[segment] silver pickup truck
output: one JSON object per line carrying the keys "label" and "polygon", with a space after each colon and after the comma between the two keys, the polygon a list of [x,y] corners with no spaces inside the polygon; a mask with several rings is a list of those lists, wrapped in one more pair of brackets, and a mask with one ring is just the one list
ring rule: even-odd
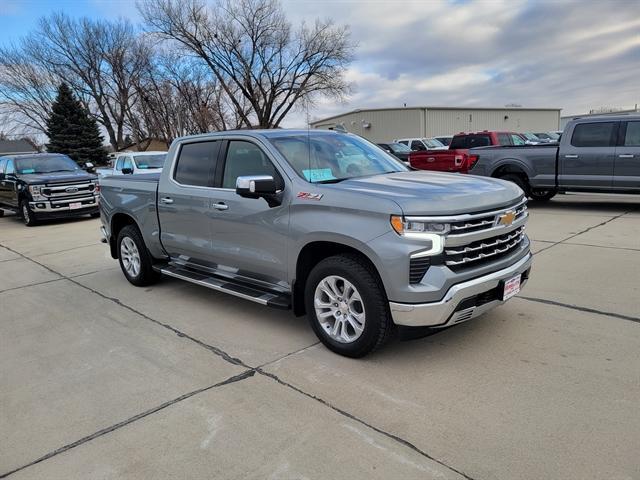
{"label": "silver pickup truck", "polygon": [[634,194],[640,193],[640,115],[605,115],[594,117],[577,118],[567,124],[559,144],[531,146],[474,148],[470,152],[476,159],[476,163],[468,173],[505,179],[517,183],[533,200],[544,201],[549,200],[558,192],[574,191]]}
{"label": "silver pickup truck", "polygon": [[445,328],[480,315],[516,294],[528,279],[532,259],[525,230],[528,213],[522,189],[511,183],[496,179],[441,173],[410,171],[403,164],[374,145],[354,135],[329,131],[270,130],[223,132],[182,138],[173,142],[162,173],[104,178],[101,182],[101,213],[103,237],[130,283],[140,286],[153,283],[162,273],[269,306],[292,310],[299,315],[307,314],[317,336],[330,350],[351,357],[363,356],[383,344],[397,326]]}

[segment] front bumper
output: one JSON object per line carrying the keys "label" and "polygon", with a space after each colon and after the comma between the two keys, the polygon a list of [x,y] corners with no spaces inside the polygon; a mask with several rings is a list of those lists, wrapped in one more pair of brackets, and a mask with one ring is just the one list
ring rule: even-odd
{"label": "front bumper", "polygon": [[452,286],[441,301],[437,302],[417,304],[412,304],[389,302],[390,309],[394,323],[405,326],[414,326],[445,327],[474,318],[499,305],[506,303],[501,298],[501,292],[497,292],[502,281],[521,274],[521,288],[525,284],[528,278],[532,261],[532,256],[529,252],[525,257],[507,268],[470,280]]}
{"label": "front bumper", "polygon": [[[82,215],[97,212],[99,204],[97,195],[84,196],[86,197],[60,200],[46,199],[44,200],[30,201],[29,205],[33,213],[37,215],[65,216]],[[79,207],[75,205],[80,204]]]}

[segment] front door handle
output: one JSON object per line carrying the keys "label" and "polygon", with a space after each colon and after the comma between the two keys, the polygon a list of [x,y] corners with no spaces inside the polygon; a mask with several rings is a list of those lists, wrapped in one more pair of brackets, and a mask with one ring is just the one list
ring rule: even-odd
{"label": "front door handle", "polygon": [[161,198],[161,203],[166,204],[173,204],[174,202],[174,200],[173,199],[168,197],[163,197],[165,198]]}
{"label": "front door handle", "polygon": [[227,210],[229,207],[225,203],[221,202],[220,202],[213,205],[213,208],[217,210]]}
{"label": "front door handle", "polygon": [[620,153],[619,158],[632,158],[635,156],[632,154],[621,154]]}
{"label": "front door handle", "polygon": [[574,159],[579,157],[578,156],[577,154],[567,154],[566,153],[565,158],[570,158]]}

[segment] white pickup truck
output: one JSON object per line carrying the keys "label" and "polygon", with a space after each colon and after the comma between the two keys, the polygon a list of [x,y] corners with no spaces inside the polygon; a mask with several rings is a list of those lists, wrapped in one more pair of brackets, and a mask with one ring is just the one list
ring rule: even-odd
{"label": "white pickup truck", "polygon": [[97,169],[96,173],[101,177],[112,175],[134,174],[147,173],[158,173],[162,171],[167,152],[153,151],[145,152],[122,152],[116,158],[113,163],[113,167]]}

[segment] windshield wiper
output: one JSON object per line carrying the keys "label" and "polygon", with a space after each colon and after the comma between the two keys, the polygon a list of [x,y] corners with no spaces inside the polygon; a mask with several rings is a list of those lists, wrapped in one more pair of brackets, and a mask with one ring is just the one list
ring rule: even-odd
{"label": "windshield wiper", "polygon": [[330,179],[313,182],[313,183],[320,184],[331,184],[338,183],[344,180],[348,180],[350,178],[333,178],[335,179]]}
{"label": "windshield wiper", "polygon": [[53,170],[41,172],[39,172],[45,174],[49,173],[64,172],[73,172],[76,170],[59,169],[61,170]]}

